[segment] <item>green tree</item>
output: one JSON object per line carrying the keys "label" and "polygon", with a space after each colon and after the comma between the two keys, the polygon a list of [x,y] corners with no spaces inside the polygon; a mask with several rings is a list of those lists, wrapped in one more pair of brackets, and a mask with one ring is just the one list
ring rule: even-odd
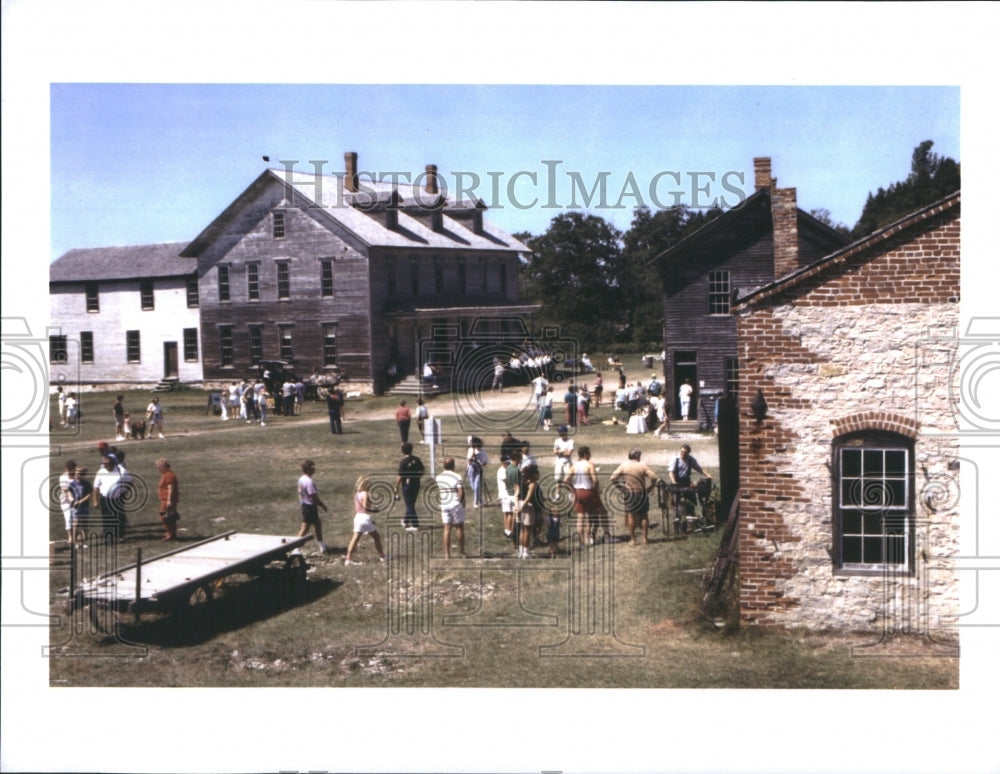
{"label": "green tree", "polygon": [[619,334],[622,316],[622,292],[618,285],[619,265],[621,258],[621,233],[610,224],[596,216],[574,211],[555,216],[544,234],[527,240],[532,253],[523,269],[522,290],[527,300],[543,305],[535,321],[541,324],[560,326],[564,335],[576,338],[583,348],[616,340]]}
{"label": "green tree", "polygon": [[893,183],[887,188],[880,187],[875,193],[869,193],[858,222],[851,231],[853,238],[860,238],[952,193],[960,188],[960,165],[951,158],[940,156],[932,152],[933,140],[924,140],[913,150],[911,158],[911,171],[906,180]]}

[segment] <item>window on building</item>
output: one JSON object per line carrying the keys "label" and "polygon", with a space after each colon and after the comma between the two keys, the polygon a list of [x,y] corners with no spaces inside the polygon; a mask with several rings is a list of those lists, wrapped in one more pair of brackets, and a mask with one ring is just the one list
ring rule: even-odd
{"label": "window on building", "polygon": [[725,360],[725,392],[726,396],[733,399],[737,399],[739,379],[738,381],[739,371],[738,358],[728,357]]}
{"label": "window on building", "polygon": [[730,315],[730,301],[731,297],[730,284],[730,272],[726,270],[710,271],[708,276],[709,288],[709,314],[716,315]]}
{"label": "window on building", "polygon": [[506,296],[507,292],[507,265],[504,261],[499,264],[499,277],[500,291],[502,295]]}
{"label": "window on building", "polygon": [[94,343],[92,331],[82,331],[80,334],[80,357],[82,363],[94,363]]}
{"label": "window on building", "polygon": [[435,255],[433,259],[434,277],[434,282],[435,292],[439,294],[444,293],[444,275],[443,258],[439,255]]}
{"label": "window on building", "polygon": [[276,239],[280,239],[285,237],[285,213],[281,211],[276,211],[272,213],[272,236]]}
{"label": "window on building", "polygon": [[132,363],[141,363],[140,331],[136,330],[128,330],[126,333],[126,346],[127,362]]}
{"label": "window on building", "polygon": [[221,265],[217,267],[219,302],[230,302],[230,290],[229,265]]}
{"label": "window on building", "polygon": [[234,365],[233,332],[232,325],[219,325],[220,347],[220,365],[224,367],[230,367]]}
{"label": "window on building", "polygon": [[85,287],[86,303],[86,309],[88,313],[98,313],[100,310],[98,283],[87,283]]}
{"label": "window on building", "polygon": [[486,257],[481,257],[479,262],[480,264],[480,294],[485,295],[488,293],[488,263]]}
{"label": "window on building", "polygon": [[247,277],[248,299],[252,301],[259,300],[260,287],[259,272],[259,263],[247,263]]}
{"label": "window on building", "polygon": [[184,359],[188,362],[193,362],[198,360],[198,328],[185,328],[183,332],[184,350]]}
{"label": "window on building", "polygon": [[280,358],[287,361],[291,361],[294,356],[292,333],[293,331],[293,325],[278,325],[279,335],[279,346]]}
{"label": "window on building", "polygon": [[329,366],[336,365],[337,359],[337,349],[336,345],[337,327],[337,323],[326,323],[322,325],[323,331],[323,362],[324,366]]}
{"label": "window on building", "polygon": [[459,293],[464,295],[467,291],[467,275],[465,259],[459,259],[457,266],[458,274],[458,287]]}
{"label": "window on building", "polygon": [[410,256],[409,262],[410,266],[410,292],[413,297],[419,296],[420,291],[419,260],[416,256]]}
{"label": "window on building", "polygon": [[334,297],[333,264],[332,260],[327,259],[320,261],[321,269],[321,297]]}
{"label": "window on building", "polygon": [[64,364],[68,362],[68,348],[66,335],[49,335],[50,363],[57,364]]}
{"label": "window on building", "polygon": [[187,279],[186,288],[186,302],[188,308],[199,308],[199,289],[197,277],[192,277]]}
{"label": "window on building", "polygon": [[259,325],[250,325],[248,330],[249,332],[249,347],[251,364],[256,365],[263,359],[263,340],[262,327]]}
{"label": "window on building", "polygon": [[142,310],[147,311],[155,309],[154,300],[153,282],[150,280],[144,280],[140,282],[140,297]]}
{"label": "window on building", "polygon": [[906,437],[888,432],[863,431],[838,438],[834,444],[834,496],[835,564],[842,571],[859,571],[909,570],[912,565],[912,518],[913,442]]}
{"label": "window on building", "polygon": [[290,299],[289,263],[286,261],[280,261],[276,263],[277,273],[277,283],[278,299]]}

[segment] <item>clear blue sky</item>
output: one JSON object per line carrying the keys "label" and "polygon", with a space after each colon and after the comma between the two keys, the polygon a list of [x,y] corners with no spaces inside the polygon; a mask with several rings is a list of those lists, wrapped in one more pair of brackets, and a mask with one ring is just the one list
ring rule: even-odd
{"label": "clear blue sky", "polygon": [[437,165],[446,185],[473,191],[491,207],[490,218],[509,231],[543,232],[552,217],[572,207],[585,208],[626,229],[637,204],[733,205],[753,189],[753,156],[770,155],[778,185],[796,187],[802,209],[827,208],[835,221],[854,226],[868,192],[906,177],[913,147],[930,138],[937,153],[961,160],[958,87],[854,87],[333,85],[53,84],[51,88],[52,259],[72,248],[192,239],[267,166],[262,159],[299,161],[297,169],[312,170],[311,160],[325,161],[324,172],[341,172],[345,150],[359,152],[359,168],[381,176],[395,171],[417,176],[429,162]]}

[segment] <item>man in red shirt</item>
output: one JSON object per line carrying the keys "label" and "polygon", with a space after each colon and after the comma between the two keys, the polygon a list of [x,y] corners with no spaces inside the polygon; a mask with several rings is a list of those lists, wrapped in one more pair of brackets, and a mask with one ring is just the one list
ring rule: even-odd
{"label": "man in red shirt", "polygon": [[180,518],[177,508],[179,500],[179,485],[177,476],[171,469],[170,464],[166,458],[160,458],[155,461],[155,467],[161,475],[158,487],[158,492],[160,503],[159,517],[166,530],[163,540],[171,540],[177,537],[177,522]]}
{"label": "man in red shirt", "polygon": [[407,406],[405,400],[402,400],[395,413],[395,417],[399,430],[401,442],[408,443],[408,435],[411,422],[411,414],[410,410]]}

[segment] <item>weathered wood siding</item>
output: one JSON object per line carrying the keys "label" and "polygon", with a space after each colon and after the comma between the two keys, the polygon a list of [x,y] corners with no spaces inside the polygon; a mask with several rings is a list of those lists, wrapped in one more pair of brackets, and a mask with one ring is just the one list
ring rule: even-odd
{"label": "weathered wood siding", "polygon": [[[296,371],[307,376],[314,368],[323,372],[323,325],[337,324],[337,366],[353,381],[372,380],[371,342],[368,310],[369,286],[367,262],[364,246],[317,210],[291,205],[283,199],[281,186],[274,184],[247,206],[199,258],[199,279],[202,302],[202,325],[205,379],[210,380],[242,376],[253,372],[250,348],[250,327],[261,326],[263,359],[282,359],[278,335],[282,325],[292,326],[292,345]],[[233,366],[221,365],[220,334],[221,325],[233,326]],[[282,261],[289,262],[289,298],[278,299],[278,263]],[[322,297],[321,261],[332,261],[333,296]],[[228,302],[219,302],[218,265],[228,265],[230,294]],[[259,300],[250,301],[248,290],[248,264],[258,264]],[[271,212],[284,211],[285,237],[273,237]]]}

